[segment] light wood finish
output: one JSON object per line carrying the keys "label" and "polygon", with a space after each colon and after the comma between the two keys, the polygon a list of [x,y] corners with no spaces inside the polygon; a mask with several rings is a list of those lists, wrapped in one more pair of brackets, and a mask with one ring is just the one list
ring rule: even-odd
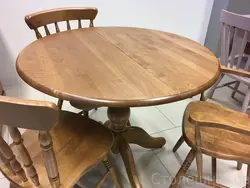
{"label": "light wood finish", "polygon": [[140,145],[142,147],[152,149],[162,147],[165,145],[166,141],[163,137],[153,137],[149,135],[146,131],[139,127],[131,126],[128,123],[127,126],[126,131],[122,133],[123,137],[125,137],[125,138],[128,143]]}
{"label": "light wood finish", "polygon": [[72,20],[89,20],[90,22],[90,26],[94,25],[92,23],[96,16],[98,12],[97,8],[91,7],[69,7],[67,8],[61,8],[46,10],[38,12],[25,16],[25,21],[29,27],[31,29],[38,30],[36,29],[42,26],[46,26],[49,24],[54,24],[55,22],[55,27],[57,32],[60,32],[59,28],[57,23],[60,22],[66,21],[67,25],[67,29],[70,30],[70,26],[69,21]]}
{"label": "light wood finish", "polygon": [[[111,174],[116,184],[119,183],[115,173],[111,166],[108,162],[107,155],[113,143],[113,136],[111,132],[99,123],[83,116],[60,110],[55,104],[47,102],[23,100],[6,97],[0,97],[0,110],[1,114],[0,123],[8,125],[13,142],[10,147],[0,136],[0,152],[4,160],[6,165],[0,167],[2,172],[10,181],[12,185],[19,187],[30,188],[38,186],[46,188],[51,187],[55,188],[60,187],[72,187],[85,172],[100,162],[105,161],[107,165],[107,169]],[[21,137],[20,133],[16,127],[20,124],[22,128],[28,128]],[[19,161],[25,166],[27,175],[32,179],[27,181],[26,175],[19,162]],[[17,115],[15,118],[10,119],[10,112]],[[36,121],[32,120],[35,115]],[[7,117],[3,118],[5,114]]]}
{"label": "light wood finish", "polygon": [[59,175],[58,167],[55,155],[53,148],[51,134],[47,131],[40,131],[39,134],[39,140],[41,148],[43,151],[43,157],[45,162],[45,166],[50,183],[52,187],[58,187],[60,186],[60,182]]}
{"label": "light wood finish", "polygon": [[115,141],[112,151],[115,153],[120,153],[124,162],[130,182],[132,187],[141,187],[136,170],[129,143],[138,144],[146,148],[161,148],[166,142],[164,138],[154,138],[147,134],[143,129],[129,126],[130,107],[148,106],[172,102],[187,98],[203,92],[213,84],[218,78],[220,71],[220,67],[217,58],[205,47],[184,37],[160,31],[139,28],[119,27],[93,27],[59,33],[55,35],[51,35],[36,41],[25,48],[19,55],[17,59],[16,65],[18,73],[29,85],[49,95],[81,105],[104,106],[108,106],[108,112],[109,122],[104,124],[111,129],[115,136]]}
{"label": "light wood finish", "polygon": [[[171,151],[176,152],[179,148],[184,142],[184,140],[183,135],[182,135],[177,142],[173,148],[173,150]],[[206,101],[206,96],[205,98],[204,92],[202,92],[200,97],[200,101]]]}
{"label": "light wood finish", "polygon": [[[58,22],[61,22],[66,21],[67,30],[71,30],[72,29],[70,25],[70,20],[77,20],[78,22],[78,28],[82,28],[82,24],[81,21],[84,20],[89,20],[89,27],[93,27],[93,21],[97,15],[98,11],[97,8],[91,7],[81,7],[77,8],[72,7],[70,8],[61,8],[42,11],[38,12],[28,15],[25,17],[25,21],[29,27],[29,28],[34,30],[37,38],[38,39],[42,38],[42,36],[38,29],[38,28],[43,26],[46,34],[46,36],[51,35],[51,33],[48,28],[47,24],[55,24],[55,28],[56,32],[57,33],[61,32],[58,25]],[[77,104],[78,103],[72,103],[70,104],[76,108],[84,110],[84,114],[88,114],[88,111],[94,109],[95,107]],[[63,100],[59,99],[58,102],[58,106],[60,109],[62,108]]]}
{"label": "light wood finish", "polygon": [[16,157],[11,149],[8,145],[3,139],[0,135],[0,151],[1,153],[8,161],[9,162],[12,169],[11,171],[10,171],[13,176],[13,174],[12,170],[16,173],[22,182],[26,182],[28,180],[24,171],[20,163],[18,162],[20,161],[17,161]]}
{"label": "light wood finish", "polygon": [[[160,104],[172,102],[193,96],[207,89],[215,82],[219,75],[220,69],[217,58],[206,48],[197,43],[185,38],[176,35],[154,30],[136,28],[116,27],[95,27],[93,28],[86,28],[59,33],[55,35],[51,35],[34,42],[23,50],[19,55],[17,59],[17,70],[20,76],[30,85],[39,90],[52,96],[79,104],[89,104],[99,106],[129,107],[136,106],[144,106]],[[81,83],[80,85],[71,83]]]}
{"label": "light wood finish", "polygon": [[203,102],[191,102],[187,107],[184,116],[183,130],[183,134],[185,141],[195,152],[197,162],[197,166],[198,174],[197,180],[202,180],[202,154],[208,155],[212,157],[212,176],[213,182],[208,182],[204,181],[207,185],[218,187],[218,185],[216,182],[216,158],[236,161],[247,164],[250,164],[250,119],[248,115],[244,113],[237,112],[232,110],[213,103]]}
{"label": "light wood finish", "polygon": [[39,186],[39,179],[35,168],[33,165],[33,161],[32,161],[29,153],[26,148],[23,144],[23,140],[19,131],[16,127],[8,127],[9,133],[13,141],[13,143],[16,147],[17,153],[18,151],[18,157],[19,155],[23,164],[26,169],[26,170],[28,177],[30,177],[33,183],[37,186]]}
{"label": "light wood finish", "polygon": [[107,156],[103,161],[103,162],[105,166],[108,171],[109,172],[110,172],[112,178],[115,184],[116,188],[121,188],[121,186],[116,174],[116,173],[110,162],[109,158]]}
{"label": "light wood finish", "polygon": [[187,173],[188,168],[192,165],[191,164],[195,158],[195,151],[196,150],[192,149],[191,150],[188,154],[181,167],[177,173],[174,179],[173,180],[171,185],[170,188],[177,188],[179,187],[179,183],[180,181]]}

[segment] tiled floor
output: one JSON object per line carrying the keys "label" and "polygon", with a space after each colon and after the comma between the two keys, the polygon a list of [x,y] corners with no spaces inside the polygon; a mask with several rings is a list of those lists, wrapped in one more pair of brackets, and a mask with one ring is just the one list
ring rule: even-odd
{"label": "tiled floor", "polygon": [[[142,185],[146,188],[150,188],[154,187],[159,188],[165,188],[169,186],[171,177],[175,175],[186,156],[190,148],[185,144],[181,146],[177,153],[173,153],[171,150],[181,134],[181,122],[183,113],[186,105],[190,102],[199,98],[194,96],[194,98],[181,101],[174,103],[152,107],[132,108],[131,119],[131,124],[135,126],[141,126],[150,134],[154,136],[161,136],[165,137],[167,142],[164,148],[155,150],[148,150],[135,145],[131,145],[135,160],[135,162]],[[218,182],[233,188],[243,187],[245,183],[246,166],[240,171],[236,171],[236,162],[230,161],[219,160],[217,172],[218,176]],[[54,98],[43,94],[22,83],[19,86],[6,89],[7,95],[15,97],[20,97],[30,99],[48,100],[53,102],[57,102]],[[240,103],[230,98],[230,90],[228,88],[217,90],[212,101],[219,102],[232,108],[238,110],[240,109]],[[93,182],[102,174],[104,170],[101,164],[80,180],[78,184],[84,187],[89,188],[93,187]],[[111,155],[112,162],[119,174],[119,178],[125,187],[130,187],[128,181],[120,156],[116,155]],[[92,111],[90,114],[91,118],[101,121],[105,121],[107,119],[106,108],[100,108],[96,111]],[[208,177],[211,176],[210,157],[204,156],[204,176]],[[193,184],[193,182],[187,181],[184,179],[181,185],[182,188],[200,187],[205,188],[206,186],[199,184]],[[0,187],[8,187],[8,181],[1,175],[0,183]],[[192,164],[189,171],[189,174],[196,174],[195,164]],[[65,103],[63,108],[74,111],[78,111],[69,105],[69,103]],[[112,181],[110,180],[105,183],[104,187],[108,188],[112,187]],[[237,96],[240,101],[242,97]]]}

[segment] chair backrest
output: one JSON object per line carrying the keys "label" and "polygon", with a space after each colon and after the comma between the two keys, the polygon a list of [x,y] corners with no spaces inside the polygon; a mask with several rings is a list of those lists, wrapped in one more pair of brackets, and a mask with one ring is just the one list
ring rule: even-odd
{"label": "chair backrest", "polygon": [[246,17],[246,16],[226,11],[227,10],[222,10],[220,19],[222,23],[221,45],[221,54],[220,63],[225,66],[232,68],[248,70],[250,65],[250,58],[247,57],[247,61],[243,62],[244,53],[247,43],[250,42],[250,17]]}
{"label": "chair backrest", "polygon": [[[203,112],[198,112],[190,113],[188,120],[191,124],[195,126],[195,132],[194,134],[196,150],[196,155],[198,175],[199,178],[202,178],[202,172],[203,174],[202,165],[203,158],[202,155],[202,150],[206,150],[205,154],[214,154],[218,156],[227,156],[226,158],[231,160],[240,161],[245,161],[249,165],[250,159],[248,156],[247,158],[241,154],[234,151],[229,148],[232,147],[240,147],[240,145],[232,144],[233,142],[236,143],[238,139],[246,143],[250,135],[250,130],[249,125],[245,124],[238,123],[237,117],[233,122],[232,119],[235,118],[235,112],[228,109],[227,112],[227,117],[224,118],[229,120],[224,121],[223,117],[218,117],[211,113]],[[201,128],[206,127],[216,129],[216,131],[224,130],[222,134],[223,138],[229,138],[234,141],[229,145],[225,142],[224,147],[228,149],[225,155],[223,152],[217,151],[216,146],[216,140],[215,138],[212,144],[210,139],[210,144],[214,146],[215,151],[212,150],[203,146],[202,141],[202,135]],[[247,122],[249,121],[249,115],[241,113],[240,119]],[[245,151],[243,150],[246,149],[242,147],[237,149]],[[237,135],[238,138],[234,137]]]}
{"label": "chair backrest", "polygon": [[45,32],[47,36],[51,34],[48,27],[48,24],[54,24],[55,26],[56,33],[60,32],[59,25],[58,27],[58,22],[60,22],[65,21],[67,26],[67,30],[71,30],[70,20],[77,20],[78,22],[78,28],[82,28],[82,24],[81,20],[89,20],[90,22],[89,27],[93,27],[94,26],[93,21],[95,18],[98,12],[97,8],[89,7],[80,7],[78,8],[61,8],[42,11],[25,16],[25,21],[29,27],[29,28],[34,30],[36,34],[37,39],[42,38],[41,34],[38,30],[39,27],[44,27]]}
{"label": "chair backrest", "polygon": [[[49,132],[51,128],[55,125],[58,120],[60,112],[59,108],[55,104],[48,102],[25,100],[7,97],[5,96],[0,96],[0,124],[4,124],[8,126],[10,135],[21,159],[23,164],[27,171],[27,175],[31,178],[32,182],[37,186],[40,184],[38,175],[32,161],[29,153],[23,144],[23,140],[19,131],[17,127],[28,129],[37,130],[39,131],[39,139],[41,147],[44,152],[44,161],[48,176],[52,185],[56,185],[56,186],[60,184],[59,175],[54,152],[52,147],[52,143],[51,136]],[[3,139],[0,135],[0,158],[8,169],[12,172],[20,177],[24,182],[28,180],[22,167],[9,146]]]}

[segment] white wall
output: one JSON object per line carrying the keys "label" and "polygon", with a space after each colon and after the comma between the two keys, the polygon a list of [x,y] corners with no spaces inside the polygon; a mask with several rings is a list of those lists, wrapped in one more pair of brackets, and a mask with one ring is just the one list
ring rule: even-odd
{"label": "white wall", "polygon": [[214,2],[212,10],[208,28],[206,37],[205,42],[205,46],[208,48],[218,56],[219,56],[220,52],[220,46],[219,48],[220,40],[220,31],[221,29],[220,16],[222,8],[227,10],[229,2],[229,0],[220,0]]}
{"label": "white wall", "polygon": [[8,0],[10,1],[0,0],[0,78],[5,85],[11,85],[15,83],[15,70],[14,66],[16,57],[22,48],[23,48],[33,40],[36,40],[33,32],[29,30],[24,21],[24,16],[29,13],[45,9],[69,6],[95,6],[99,9],[99,13],[95,22],[95,26],[132,26],[150,28],[162,30],[179,34],[187,37],[203,44],[204,42],[213,2],[213,0],[156,0],[158,1],[150,0],[41,0]]}

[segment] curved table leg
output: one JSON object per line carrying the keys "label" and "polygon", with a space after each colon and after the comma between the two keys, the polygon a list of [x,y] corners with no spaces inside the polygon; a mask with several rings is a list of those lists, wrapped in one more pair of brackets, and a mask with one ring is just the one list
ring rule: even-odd
{"label": "curved table leg", "polygon": [[137,144],[143,147],[148,148],[159,148],[163,147],[166,142],[166,140],[162,137],[155,138],[150,136],[148,133],[141,128],[137,127],[131,126],[129,121],[130,113],[130,108],[122,108],[108,107],[108,116],[109,120],[103,125],[109,128],[113,133],[115,137],[114,146],[113,144],[112,151],[114,153],[120,153],[124,163],[130,183],[132,188],[141,188],[142,186],[140,183],[136,169],[135,163],[129,143]]}
{"label": "curved table leg", "polygon": [[122,133],[122,134],[129,144],[130,143],[131,143],[139,145],[142,147],[152,149],[161,148],[165,145],[166,141],[165,138],[161,137],[153,137],[149,135],[146,131],[139,127],[137,127],[131,126],[127,128],[127,131]]}
{"label": "curved table leg", "polygon": [[134,160],[132,152],[128,143],[122,135],[119,135],[118,139],[119,151],[123,160],[124,164],[126,168],[127,174],[130,181],[131,187],[136,188],[142,188],[142,185],[140,183],[136,169]]}
{"label": "curved table leg", "polygon": [[129,119],[130,113],[130,109],[128,108],[114,108],[109,107],[108,110],[108,117],[110,121],[105,122],[105,126],[109,128],[113,133],[115,137],[115,142],[112,149],[112,152],[116,153],[120,153],[124,163],[130,183],[132,188],[142,188],[141,183],[140,185],[139,179],[137,174],[134,160],[131,149],[128,143],[125,138],[124,138],[122,133],[126,131],[128,126]]}

